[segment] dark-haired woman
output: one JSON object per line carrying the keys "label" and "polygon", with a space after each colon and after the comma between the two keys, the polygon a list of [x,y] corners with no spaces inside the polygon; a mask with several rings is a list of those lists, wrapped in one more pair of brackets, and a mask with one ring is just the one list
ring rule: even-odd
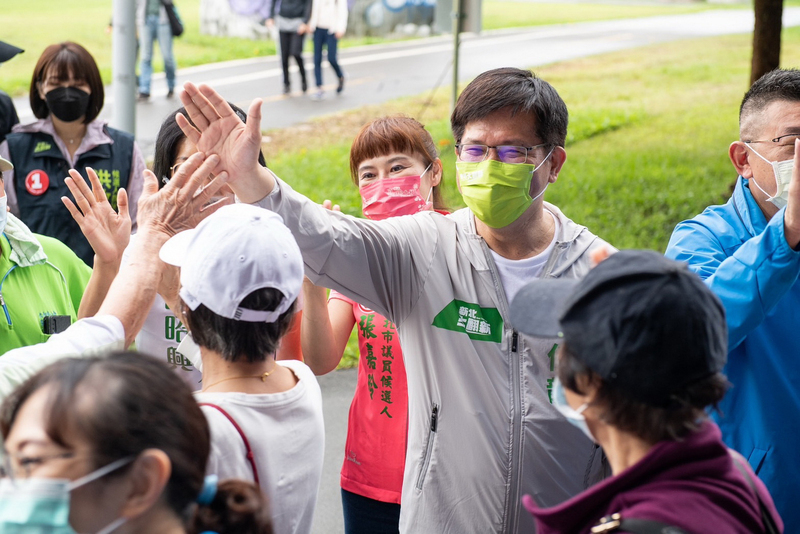
{"label": "dark-haired woman", "polygon": [[[304,358],[316,374],[324,374],[336,368],[342,357],[353,328],[357,325],[360,352],[356,392],[350,408],[345,456],[341,472],[341,482],[345,529],[347,533],[389,534],[398,532],[407,432],[407,391],[405,366],[395,325],[379,314],[333,290],[327,303],[325,289],[312,285],[307,278],[304,283],[305,307],[301,335]],[[379,220],[433,209],[444,210],[440,188],[443,173],[442,164],[431,136],[418,121],[403,115],[376,119],[365,125],[353,141],[350,154],[351,176],[362,197],[362,212],[368,219]]]}
{"label": "dark-haired woman", "polygon": [[5,181],[9,208],[35,232],[56,238],[65,243],[90,266],[93,262],[93,252],[77,225],[61,204],[61,197],[70,195],[63,181],[69,168],[76,168],[85,178],[87,166],[95,170],[112,205],[116,208],[117,193],[122,187],[128,191],[131,214],[135,229],[137,202],[142,188],[145,163],[139,148],[132,135],[112,128],[98,118],[104,102],[104,90],[97,64],[89,52],[80,45],[72,42],[64,42],[47,47],[39,59],[33,73],[29,92],[30,104],[37,121],[26,125],[17,125],[0,148],[0,154],[14,164],[14,171],[8,172]]}
{"label": "dark-haired woman", "polygon": [[2,405],[0,423],[5,449],[4,477],[0,482],[0,532],[56,532],[197,534],[210,531],[220,534],[272,534],[267,504],[258,488],[242,480],[225,480],[218,484],[205,476],[205,463],[210,451],[209,426],[187,387],[163,363],[132,353],[120,353],[106,358],[64,359],[45,368],[17,389]]}

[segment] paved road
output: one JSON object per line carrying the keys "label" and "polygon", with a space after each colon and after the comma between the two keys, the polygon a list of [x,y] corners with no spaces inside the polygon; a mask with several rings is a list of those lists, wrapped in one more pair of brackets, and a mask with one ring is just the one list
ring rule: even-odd
{"label": "paved road", "polygon": [[[340,50],[340,62],[346,73],[347,83],[345,92],[340,96],[334,94],[335,78],[328,66],[324,73],[328,98],[317,102],[300,93],[298,75],[293,67],[294,92],[290,98],[283,97],[280,65],[277,57],[264,57],[181,69],[178,74],[178,82],[209,83],[229,100],[246,109],[253,98],[264,98],[262,129],[279,128],[306,121],[313,117],[428,91],[443,82],[442,90],[447,91],[451,78],[452,40],[449,35],[405,42]],[[695,37],[751,32],[753,25],[752,10],[715,10],[694,14],[538,27],[531,29],[493,31],[464,37],[461,52],[460,79],[467,80],[488,69],[501,66],[534,67],[558,61],[651,44]],[[163,75],[155,75],[151,101],[137,105],[137,137],[146,155],[150,155],[161,120],[179,105],[179,100],[166,100],[166,85]],[[800,26],[800,7],[784,8],[784,26]],[[31,119],[26,99],[17,99],[17,105],[23,123]],[[107,99],[102,116],[110,117],[113,103]],[[311,58],[307,55],[306,66],[311,81],[313,69]],[[408,113],[414,116],[420,110],[410,109]]]}

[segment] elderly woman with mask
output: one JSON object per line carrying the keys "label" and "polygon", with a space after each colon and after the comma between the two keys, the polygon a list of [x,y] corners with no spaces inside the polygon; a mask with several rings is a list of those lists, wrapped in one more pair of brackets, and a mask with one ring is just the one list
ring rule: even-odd
{"label": "elderly woman with mask", "polygon": [[724,447],[718,427],[707,418],[707,408],[716,406],[729,385],[721,372],[727,355],[727,331],[723,306],[698,277],[688,271],[684,265],[650,251],[621,251],[602,262],[581,281],[537,280],[523,288],[512,303],[511,316],[516,328],[524,334],[553,339],[560,345],[557,375],[552,391],[553,417],[558,417],[557,410],[604,449],[614,475],[554,508],[541,509],[530,495],[522,501],[536,519],[538,534],[606,532],[648,533],[653,532],[738,534],[781,532],[782,526],[769,494],[742,457]]}

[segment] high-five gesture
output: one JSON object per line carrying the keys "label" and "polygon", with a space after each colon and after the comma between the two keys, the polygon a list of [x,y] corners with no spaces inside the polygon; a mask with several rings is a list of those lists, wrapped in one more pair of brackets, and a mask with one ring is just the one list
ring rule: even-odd
{"label": "high-five gesture", "polygon": [[205,85],[196,86],[190,83],[186,83],[181,98],[191,122],[181,114],[176,115],[176,121],[189,140],[196,145],[200,152],[219,155],[220,161],[214,172],[227,171],[230,186],[242,202],[253,202],[261,199],[271,191],[274,183],[271,173],[258,164],[258,159],[262,135],[260,130],[261,114],[261,99],[254,100],[249,109],[246,124],[238,117],[225,100],[216,91]]}
{"label": "high-five gesture", "polygon": [[74,168],[69,171],[70,177],[65,179],[65,183],[75,199],[75,204],[68,197],[62,197],[62,201],[82,231],[95,253],[95,263],[113,265],[118,268],[122,255],[129,241],[131,230],[131,221],[128,208],[128,198],[125,189],[120,189],[117,197],[118,212],[114,211],[94,170],[87,167],[87,173],[92,186],[91,191],[82,176]]}

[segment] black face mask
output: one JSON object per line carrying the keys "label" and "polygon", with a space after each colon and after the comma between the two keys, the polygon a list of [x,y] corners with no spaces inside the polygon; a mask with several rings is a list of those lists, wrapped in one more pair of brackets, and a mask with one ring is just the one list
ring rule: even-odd
{"label": "black face mask", "polygon": [[75,87],[59,87],[48,92],[45,96],[46,102],[50,111],[55,117],[64,122],[71,122],[80,118],[85,115],[89,104],[90,94],[82,90]]}

